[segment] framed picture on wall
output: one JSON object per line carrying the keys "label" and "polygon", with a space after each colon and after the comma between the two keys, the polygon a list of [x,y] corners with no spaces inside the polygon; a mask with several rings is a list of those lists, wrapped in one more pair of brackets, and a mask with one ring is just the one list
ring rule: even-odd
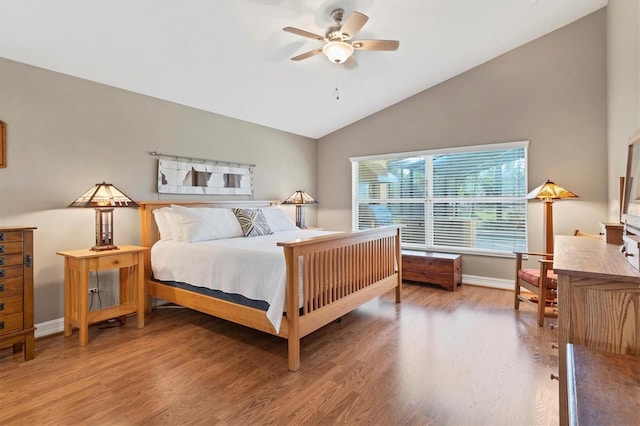
{"label": "framed picture on wall", "polygon": [[7,141],[6,134],[6,123],[0,121],[0,168],[6,167],[6,145]]}
{"label": "framed picture on wall", "polygon": [[185,158],[175,157],[178,159],[166,159],[162,158],[158,160],[158,193],[185,194],[252,195],[253,191],[253,184],[252,165],[235,164],[237,165],[216,164],[215,160],[210,160],[210,163],[199,161],[189,161]]}

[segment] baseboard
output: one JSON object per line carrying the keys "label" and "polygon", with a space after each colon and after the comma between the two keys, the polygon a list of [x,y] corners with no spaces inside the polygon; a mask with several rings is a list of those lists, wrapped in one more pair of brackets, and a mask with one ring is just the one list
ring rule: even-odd
{"label": "baseboard", "polygon": [[470,275],[463,274],[463,281],[462,279],[464,285],[470,285],[493,288],[514,291],[514,281],[512,280],[502,279],[490,277],[484,277],[480,276]]}
{"label": "baseboard", "polygon": [[64,318],[60,318],[36,324],[35,338],[47,336],[53,334],[60,333],[64,331]]}
{"label": "baseboard", "polygon": [[[513,281],[504,279],[463,274],[463,284],[507,290],[513,290],[514,286]],[[42,323],[36,324],[35,338],[44,337],[53,334],[64,332],[64,318],[60,318],[55,320],[47,321]]]}

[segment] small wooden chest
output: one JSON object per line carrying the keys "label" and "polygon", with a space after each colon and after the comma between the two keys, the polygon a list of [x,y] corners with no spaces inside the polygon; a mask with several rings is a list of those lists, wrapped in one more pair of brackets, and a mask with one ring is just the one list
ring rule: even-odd
{"label": "small wooden chest", "polygon": [[462,259],[461,255],[444,253],[428,252],[409,250],[402,250],[402,272],[404,280],[421,282],[426,283],[437,284],[451,291],[457,290],[458,286],[462,286]]}

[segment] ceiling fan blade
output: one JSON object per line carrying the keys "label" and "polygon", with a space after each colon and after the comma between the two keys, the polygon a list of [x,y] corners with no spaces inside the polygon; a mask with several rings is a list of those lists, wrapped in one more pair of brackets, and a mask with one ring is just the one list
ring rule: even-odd
{"label": "ceiling fan blade", "polygon": [[284,27],[283,30],[300,36],[321,41],[325,41],[325,37],[317,34],[312,33],[307,31],[292,27]]}
{"label": "ceiling fan blade", "polygon": [[296,61],[298,61],[303,60],[316,55],[322,53],[322,47],[318,49],[312,50],[299,55],[291,58],[291,60]]}
{"label": "ceiling fan blade", "polygon": [[347,39],[351,39],[365,24],[369,18],[365,15],[359,12],[354,11],[346,20],[342,26],[340,30],[341,33],[347,36]]}
{"label": "ceiling fan blade", "polygon": [[387,51],[394,51],[398,49],[399,45],[399,41],[395,40],[358,40],[352,42],[352,46],[357,50],[364,50]]}

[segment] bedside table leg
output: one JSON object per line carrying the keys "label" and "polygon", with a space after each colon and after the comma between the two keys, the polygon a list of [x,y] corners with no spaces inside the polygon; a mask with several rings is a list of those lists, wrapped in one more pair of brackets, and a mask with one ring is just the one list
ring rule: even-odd
{"label": "bedside table leg", "polygon": [[[131,284],[132,271],[133,267],[125,267],[119,269],[119,289],[120,305],[131,305],[133,304]],[[126,325],[127,321],[127,315],[119,317],[122,325]]]}
{"label": "bedside table leg", "polygon": [[79,322],[79,342],[80,346],[86,346],[88,343],[88,293],[89,269],[88,262],[83,260],[81,263],[80,272],[80,283],[77,296],[81,302],[78,310]]}
{"label": "bedside table leg", "polygon": [[65,258],[64,290],[64,336],[67,337],[72,336],[71,315],[72,304],[71,289],[72,284],[71,279],[71,274],[69,262],[69,258]]}
{"label": "bedside table leg", "polygon": [[139,265],[143,265],[143,261],[144,261],[142,252],[137,254],[137,259],[134,276],[135,286],[136,291],[135,300],[137,308],[137,326],[140,330],[140,328],[144,328],[145,318],[145,292],[144,269]]}
{"label": "bedside table leg", "polygon": [[25,337],[24,352],[24,359],[25,361],[33,359],[35,355],[35,343],[34,332],[32,331]]}

